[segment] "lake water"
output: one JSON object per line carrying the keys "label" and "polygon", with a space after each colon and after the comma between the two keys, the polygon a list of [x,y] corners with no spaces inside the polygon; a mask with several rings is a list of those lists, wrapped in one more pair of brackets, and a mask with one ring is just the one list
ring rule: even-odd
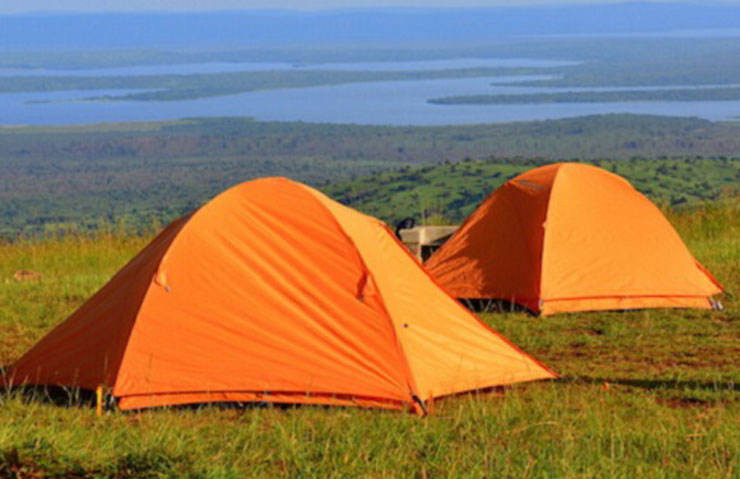
{"label": "lake water", "polygon": [[[426,125],[467,124],[554,119],[596,114],[623,113],[698,117],[717,121],[735,119],[740,115],[740,101],[704,102],[634,102],[489,105],[436,105],[428,103],[429,99],[447,96],[601,90],[610,89],[542,88],[500,85],[504,83],[549,79],[548,75],[472,78],[355,83],[343,85],[259,91],[219,97],[166,102],[104,101],[78,101],[89,97],[124,94],[128,91],[74,91],[12,94],[0,94],[0,125],[43,125],[168,120],[193,117],[223,117],[230,116],[251,117],[261,121],[294,121],[388,125]],[[476,61],[493,62],[489,59],[460,59],[428,62],[410,62],[416,70],[487,66]],[[410,69],[409,62],[372,64],[340,64],[347,69],[367,70]],[[151,67],[132,67],[141,74]],[[337,69],[336,65],[325,64],[320,68]],[[196,66],[180,66],[182,72]],[[215,64],[208,68],[222,68],[224,64]]]}

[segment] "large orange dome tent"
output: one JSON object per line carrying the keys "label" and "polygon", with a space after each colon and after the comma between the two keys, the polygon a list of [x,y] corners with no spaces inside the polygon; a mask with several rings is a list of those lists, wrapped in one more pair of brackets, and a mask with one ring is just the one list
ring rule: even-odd
{"label": "large orange dome tent", "polygon": [[562,163],[532,169],[508,181],[486,198],[460,228],[426,263],[428,270],[441,286],[458,298],[485,298],[506,300],[543,315],[560,312],[671,307],[712,308],[715,304],[711,296],[722,292],[722,287],[703,266],[695,260],[677,233],[657,207],[621,177],[603,169],[584,164]]}
{"label": "large orange dome tent", "polygon": [[369,406],[387,408],[419,407],[420,403],[434,397],[505,384],[554,377],[548,369],[491,330],[438,287],[381,222],[339,204],[309,187],[282,178],[248,181],[221,194],[200,209],[173,222],[88,301],[20,358],[5,377],[11,385],[57,385],[93,389],[107,385],[121,409],[223,401],[261,401]]}

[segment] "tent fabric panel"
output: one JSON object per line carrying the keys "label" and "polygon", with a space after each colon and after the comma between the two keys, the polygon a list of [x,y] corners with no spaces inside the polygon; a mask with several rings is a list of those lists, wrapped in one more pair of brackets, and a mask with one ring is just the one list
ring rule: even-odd
{"label": "tent fabric panel", "polygon": [[624,296],[710,296],[722,291],[697,267],[694,259],[679,236],[658,208],[623,179],[605,170],[588,165],[562,164],[552,189],[546,229],[542,271],[542,300],[547,301],[552,298]]}
{"label": "tent fabric panel", "polygon": [[156,276],[165,283],[153,288],[134,329],[114,392],[116,396],[175,394],[204,391],[277,391],[315,394],[362,395],[396,401],[410,401],[408,379],[403,373],[403,362],[392,340],[393,327],[374,291],[375,287],[357,252],[322,205],[297,184],[283,179],[264,179],[245,183],[221,194],[197,212],[172,245]]}
{"label": "tent fabric panel", "polygon": [[37,343],[15,363],[8,375],[8,382],[16,385],[25,384],[71,386],[94,390],[99,385],[113,386],[115,382],[126,343],[159,262],[182,227],[189,218],[185,216],[173,222],[117,273],[97,292],[66,320],[58,325]]}
{"label": "tent fabric panel", "polygon": [[526,298],[539,298],[541,264],[544,231],[552,179],[558,169],[552,168],[542,168],[504,184],[487,198],[447,243],[442,246],[426,263],[426,267],[439,283],[453,295],[460,298],[497,298],[520,304],[536,312],[538,308],[538,300],[531,301]]}
{"label": "tent fabric panel", "polygon": [[386,308],[395,326],[403,352],[408,361],[419,398],[423,399],[518,382],[556,377],[552,372],[488,327],[440,288],[411,255],[402,246],[384,224],[373,218],[361,215],[314,192],[332,212],[356,245],[374,278]]}

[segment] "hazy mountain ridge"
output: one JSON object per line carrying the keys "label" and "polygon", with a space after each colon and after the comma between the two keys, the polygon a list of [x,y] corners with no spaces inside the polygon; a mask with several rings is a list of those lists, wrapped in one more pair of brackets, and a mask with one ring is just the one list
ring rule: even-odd
{"label": "hazy mountain ridge", "polygon": [[381,44],[435,42],[481,42],[494,40],[503,36],[619,34],[715,29],[740,29],[740,5],[720,5],[636,2],[611,4],[443,9],[354,9],[306,12],[298,11],[237,11],[178,13],[68,13],[22,14],[0,16],[0,48],[11,49],[134,48],[147,47],[187,49],[198,48],[248,47],[343,44]]}

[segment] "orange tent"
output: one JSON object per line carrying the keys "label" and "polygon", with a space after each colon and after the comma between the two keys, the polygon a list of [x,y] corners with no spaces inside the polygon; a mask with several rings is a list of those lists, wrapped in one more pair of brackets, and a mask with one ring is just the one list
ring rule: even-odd
{"label": "orange tent", "polygon": [[564,163],[545,166],[531,170],[505,183],[488,197],[460,228],[427,262],[428,270],[440,285],[458,298],[491,298],[507,300],[544,315],[560,312],[668,307],[710,308],[715,304],[710,297],[721,292],[722,288],[706,269],[694,259],[676,232],[657,207],[621,177],[594,166]]}
{"label": "orange tent", "polygon": [[381,222],[339,204],[307,186],[280,178],[250,181],[225,191],[200,209],[173,222],[87,302],[19,359],[7,376],[11,384],[61,385],[92,389],[107,385],[122,410],[190,403],[247,401],[369,406],[395,409],[418,406],[430,398],[493,386],[553,377],[549,370],[482,323],[438,287]]}

